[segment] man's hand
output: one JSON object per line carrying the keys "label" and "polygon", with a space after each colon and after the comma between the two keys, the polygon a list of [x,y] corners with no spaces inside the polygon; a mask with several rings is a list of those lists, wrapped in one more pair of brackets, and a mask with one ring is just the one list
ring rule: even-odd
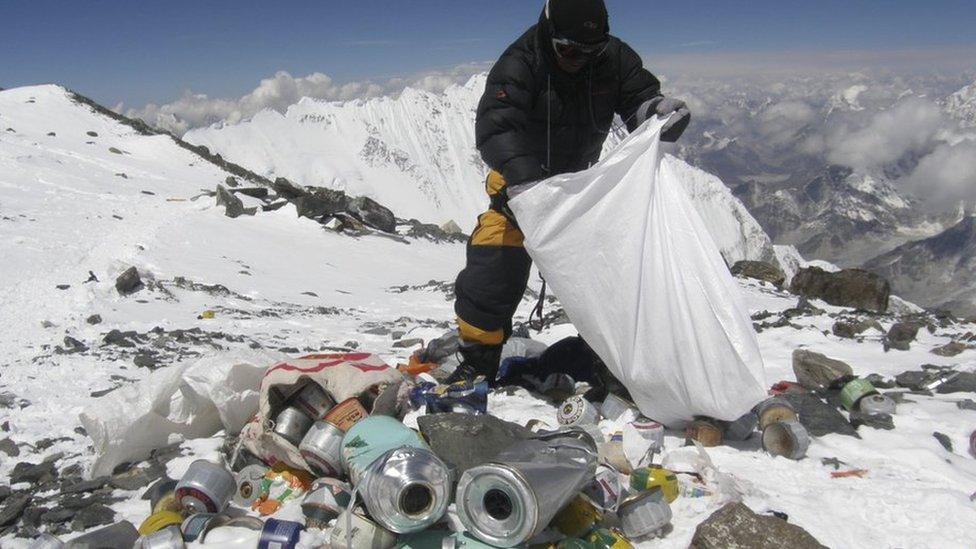
{"label": "man's hand", "polygon": [[638,110],[637,114],[639,124],[650,118],[651,113],[664,117],[668,117],[668,120],[662,128],[661,133],[661,140],[665,142],[676,142],[690,123],[691,113],[684,101],[675,98],[659,96],[644,103]]}

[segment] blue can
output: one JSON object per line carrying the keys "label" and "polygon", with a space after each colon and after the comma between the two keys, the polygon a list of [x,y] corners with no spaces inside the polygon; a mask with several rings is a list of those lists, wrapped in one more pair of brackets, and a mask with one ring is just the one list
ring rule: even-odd
{"label": "blue can", "polygon": [[292,549],[296,547],[299,541],[301,533],[304,529],[304,525],[297,522],[280,520],[269,518],[264,525],[258,545],[258,549]]}

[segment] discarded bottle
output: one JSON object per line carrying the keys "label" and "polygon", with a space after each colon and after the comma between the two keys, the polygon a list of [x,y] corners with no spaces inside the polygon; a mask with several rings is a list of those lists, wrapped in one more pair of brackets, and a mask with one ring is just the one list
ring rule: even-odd
{"label": "discarded bottle", "polygon": [[519,442],[498,454],[494,462],[471,468],[463,473],[458,483],[455,500],[459,518],[471,535],[496,547],[512,547],[522,544],[547,526],[556,512],[572,500],[594,476],[597,459],[595,445],[590,437],[582,433],[554,433],[545,435],[545,440],[532,439]]}
{"label": "discarded bottle", "polygon": [[661,493],[665,500],[669,503],[673,502],[679,496],[679,482],[674,472],[656,465],[638,468],[631,473],[629,480],[629,484],[632,489],[636,491],[644,491],[660,489]]}
{"label": "discarded bottle", "polygon": [[450,502],[450,473],[446,465],[432,453],[418,434],[395,419],[384,416],[372,416],[357,423],[345,434],[342,447],[343,462],[350,478],[361,494],[371,517],[386,528],[397,533],[412,533],[428,527],[443,516]]}
{"label": "discarded bottle", "polygon": [[557,411],[557,419],[560,425],[567,426],[582,426],[595,424],[600,420],[600,415],[595,406],[583,397],[578,395],[575,395],[568,398],[562,403]]}
{"label": "discarded bottle", "polygon": [[223,467],[205,460],[197,460],[192,462],[183,477],[178,483],[175,491],[176,497],[180,504],[188,513],[201,512],[219,513],[226,507],[236,490],[236,482],[234,476]]}
{"label": "discarded bottle", "polygon": [[795,460],[799,460],[805,456],[810,443],[809,435],[804,427],[797,421],[785,421],[772,424],[762,431],[762,447],[771,454]]}
{"label": "discarded bottle", "polygon": [[758,418],[758,426],[760,431],[765,430],[768,425],[776,422],[794,420],[797,418],[795,409],[787,400],[781,397],[771,397],[759,403],[754,410]]}
{"label": "discarded bottle", "polygon": [[845,409],[849,411],[855,410],[861,399],[869,395],[877,394],[877,390],[867,380],[859,378],[855,378],[843,386],[840,393],[840,400]]}
{"label": "discarded bottle", "polygon": [[659,488],[650,490],[631,495],[622,502],[618,510],[618,514],[624,534],[631,539],[637,539],[660,532],[670,521],[672,517],[671,508],[664,498],[662,492]]}

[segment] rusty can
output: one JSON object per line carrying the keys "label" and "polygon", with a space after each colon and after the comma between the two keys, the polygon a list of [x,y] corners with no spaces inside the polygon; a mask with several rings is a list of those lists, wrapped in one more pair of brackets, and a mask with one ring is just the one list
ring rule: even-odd
{"label": "rusty can", "polygon": [[311,382],[297,392],[290,404],[299,409],[309,417],[315,420],[321,419],[330,410],[336,405],[334,399],[317,383]]}
{"label": "rusty can", "polygon": [[305,434],[312,425],[312,419],[295,407],[285,407],[278,415],[275,420],[273,431],[295,446],[299,444]]}
{"label": "rusty can", "polygon": [[769,425],[776,422],[783,421],[796,420],[797,416],[794,408],[786,399],[779,397],[771,397],[759,403],[755,408],[755,412],[758,417],[758,425],[760,431],[764,430]]}
{"label": "rusty can", "polygon": [[320,420],[315,422],[306,434],[299,445],[299,450],[302,456],[311,468],[313,473],[325,477],[338,477],[342,470],[342,459],[341,452],[344,433],[336,426],[324,420]]}
{"label": "rusty can", "polygon": [[623,531],[628,538],[633,539],[640,538],[661,531],[670,521],[672,517],[672,512],[669,505],[663,497],[660,489],[653,489],[629,496],[620,505],[618,513]]}
{"label": "rusty can", "polygon": [[566,399],[560,406],[557,412],[557,419],[560,425],[567,426],[582,426],[595,424],[600,420],[600,415],[595,406],[583,397],[578,395],[574,395]]}
{"label": "rusty can", "polygon": [[219,513],[226,507],[236,490],[236,483],[234,475],[221,466],[205,460],[196,460],[191,464],[182,478],[178,483],[175,492],[178,501],[185,511],[189,513],[202,512]]}
{"label": "rusty can", "polygon": [[700,417],[693,420],[688,426],[686,430],[686,443],[690,443],[690,441],[696,441],[705,447],[713,447],[721,444],[723,437],[723,429],[712,419]]}
{"label": "rusty can", "polygon": [[762,432],[762,447],[771,454],[782,456],[794,460],[798,460],[805,456],[810,440],[809,436],[805,428],[797,421],[784,421],[771,424]]}
{"label": "rusty can", "polygon": [[367,417],[369,414],[357,398],[353,397],[345,400],[341,402],[334,407],[324,416],[324,420],[338,428],[343,433],[347,431],[358,422]]}
{"label": "rusty can", "polygon": [[581,494],[577,496],[555,515],[550,523],[559,532],[570,537],[579,537],[589,532],[602,517],[602,515],[587,497]]}

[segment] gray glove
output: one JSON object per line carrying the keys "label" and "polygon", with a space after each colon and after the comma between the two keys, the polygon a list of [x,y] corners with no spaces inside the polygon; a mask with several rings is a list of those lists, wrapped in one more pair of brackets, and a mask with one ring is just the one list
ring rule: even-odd
{"label": "gray glove", "polygon": [[658,96],[647,101],[638,108],[636,115],[638,125],[642,124],[651,117],[652,113],[661,116],[669,117],[661,131],[661,140],[665,142],[676,142],[690,123],[691,114],[684,101],[670,97]]}

